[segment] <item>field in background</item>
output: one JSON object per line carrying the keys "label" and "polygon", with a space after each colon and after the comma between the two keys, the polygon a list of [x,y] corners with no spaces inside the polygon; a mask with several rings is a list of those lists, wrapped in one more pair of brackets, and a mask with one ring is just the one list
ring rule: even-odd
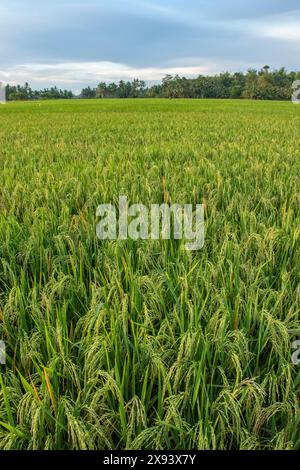
{"label": "field in background", "polygon": [[[0,107],[0,340],[5,340],[8,356],[6,366],[0,366],[0,449],[7,449],[216,449],[300,448],[299,407],[300,367],[292,364],[292,342],[300,336],[299,234],[300,230],[299,192],[300,180],[300,108],[290,103],[235,101],[149,100],[82,101],[11,103]],[[119,195],[127,195],[130,203],[204,203],[206,215],[206,241],[203,250],[194,253],[185,251],[178,241],[99,241],[96,237],[96,207],[101,203],[118,203]]]}

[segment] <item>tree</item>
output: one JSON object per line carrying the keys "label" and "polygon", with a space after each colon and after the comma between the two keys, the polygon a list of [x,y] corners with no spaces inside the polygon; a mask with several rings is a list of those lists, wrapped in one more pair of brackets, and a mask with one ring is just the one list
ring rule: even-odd
{"label": "tree", "polygon": [[97,87],[96,92],[96,98],[105,98],[107,94],[107,86],[105,82],[101,82]]}
{"label": "tree", "polygon": [[242,96],[245,98],[252,99],[257,99],[258,97],[258,78],[257,71],[253,69],[249,69],[246,78],[245,88]]}
{"label": "tree", "polygon": [[89,99],[97,97],[96,96],[96,89],[94,88],[92,89],[89,85],[88,87],[83,89],[81,92],[80,97],[83,98]]}

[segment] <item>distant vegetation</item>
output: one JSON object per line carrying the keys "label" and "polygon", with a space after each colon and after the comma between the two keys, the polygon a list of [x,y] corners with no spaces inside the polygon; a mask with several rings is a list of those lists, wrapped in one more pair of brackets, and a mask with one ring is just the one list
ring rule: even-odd
{"label": "distant vegetation", "polygon": [[[196,78],[192,79],[177,76],[166,75],[160,84],[149,86],[143,81],[138,79],[126,82],[122,80],[117,83],[108,83],[103,82],[94,88],[89,87],[82,89],[81,94],[76,97],[88,99],[99,98],[219,98],[269,100],[290,100],[293,80],[300,79],[300,72],[288,72],[283,68],[271,71],[269,66],[265,66],[260,71],[250,70],[245,74],[240,72],[231,74],[227,72],[214,76],[206,76],[200,75]],[[32,90],[27,82],[24,86],[7,86],[7,94],[8,100],[67,99],[75,97],[72,91],[62,90],[55,87],[38,91]]]}
{"label": "distant vegetation", "polygon": [[15,86],[7,85],[6,90],[7,88],[7,99],[10,101],[20,101],[45,99],[70,99],[75,97],[72,91],[65,90],[61,90],[56,87],[53,87],[49,89],[37,90],[33,90],[27,82],[24,86],[19,85]]}

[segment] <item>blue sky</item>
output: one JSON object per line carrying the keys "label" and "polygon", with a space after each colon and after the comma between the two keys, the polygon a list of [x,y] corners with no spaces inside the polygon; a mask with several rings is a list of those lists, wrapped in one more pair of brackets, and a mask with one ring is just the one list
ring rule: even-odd
{"label": "blue sky", "polygon": [[53,0],[47,3],[36,0],[0,0],[0,80],[13,83],[28,81],[35,86],[47,86],[55,84],[78,91],[84,84],[94,85],[103,80],[108,81],[139,77],[151,82],[158,80],[167,73],[176,73],[187,76],[216,73],[227,70],[231,71],[246,70],[251,67],[260,67],[268,63],[272,68],[284,66],[288,69],[300,69],[300,0],[100,0]]}

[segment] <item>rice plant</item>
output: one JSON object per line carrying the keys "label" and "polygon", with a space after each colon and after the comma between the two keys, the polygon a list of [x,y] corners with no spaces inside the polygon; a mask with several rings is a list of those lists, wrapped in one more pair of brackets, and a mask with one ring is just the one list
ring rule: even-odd
{"label": "rice plant", "polygon": [[[300,232],[299,190],[300,186],[300,109],[289,103],[271,102],[184,100],[72,100],[68,102],[10,103],[0,109],[0,339],[6,343],[6,365],[0,365],[0,449],[300,449],[299,409],[300,366],[293,365],[291,344],[300,334],[299,236]],[[131,203],[140,202],[146,205],[167,202],[205,204],[205,245],[201,251],[187,252],[178,241],[129,240],[101,241],[96,236],[96,207],[102,203],[116,203],[121,194],[127,195]]]}

